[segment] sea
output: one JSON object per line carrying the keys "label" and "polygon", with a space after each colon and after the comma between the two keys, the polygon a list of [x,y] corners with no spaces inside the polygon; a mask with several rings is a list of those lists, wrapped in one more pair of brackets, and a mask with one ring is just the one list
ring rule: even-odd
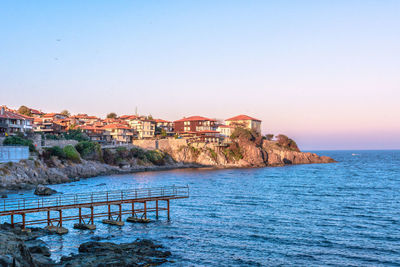
{"label": "sea", "polygon": [[[96,219],[97,230],[93,231],[76,230],[72,228],[73,222],[65,222],[64,226],[71,231],[65,236],[47,236],[42,238],[51,248],[52,257],[57,260],[62,256],[78,252],[79,244],[99,237],[104,241],[122,243],[144,238],[153,240],[172,253],[170,261],[162,266],[400,266],[400,151],[392,151],[312,151],[333,158],[339,163],[300,165],[246,169],[188,169],[95,177],[66,184],[53,185],[49,186],[63,194],[169,186],[190,186],[190,198],[171,200],[171,221],[167,220],[166,212],[160,212],[160,218],[156,221],[153,214],[149,215],[154,222],[147,224],[126,223],[121,227],[102,224],[100,218]],[[32,190],[12,195],[8,198],[32,196]]]}

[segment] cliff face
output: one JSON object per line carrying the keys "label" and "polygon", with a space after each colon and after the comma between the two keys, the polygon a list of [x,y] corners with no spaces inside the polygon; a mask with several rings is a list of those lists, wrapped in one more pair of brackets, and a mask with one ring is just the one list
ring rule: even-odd
{"label": "cliff face", "polygon": [[314,153],[306,153],[284,147],[277,142],[260,139],[251,140],[244,138],[239,138],[227,147],[220,147],[216,148],[208,145],[196,146],[192,145],[176,147],[172,146],[164,148],[164,152],[168,153],[175,161],[187,163],[195,163],[203,165],[219,167],[254,167],[281,166],[295,164],[330,163],[336,162],[333,159],[325,156],[319,156]]}

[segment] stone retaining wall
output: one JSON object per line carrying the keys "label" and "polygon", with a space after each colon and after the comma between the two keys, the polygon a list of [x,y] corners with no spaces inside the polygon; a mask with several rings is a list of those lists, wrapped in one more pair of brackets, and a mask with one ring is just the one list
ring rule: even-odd
{"label": "stone retaining wall", "polygon": [[68,145],[76,146],[74,145],[78,144],[78,141],[74,140],[45,140],[44,142],[44,146],[47,147],[59,146],[59,147],[63,148]]}

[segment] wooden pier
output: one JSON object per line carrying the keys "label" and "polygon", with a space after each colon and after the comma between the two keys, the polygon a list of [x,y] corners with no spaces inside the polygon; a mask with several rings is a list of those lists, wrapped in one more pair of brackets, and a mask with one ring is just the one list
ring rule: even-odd
{"label": "wooden pier", "polygon": [[[10,199],[3,199],[0,203],[0,216],[9,216],[11,225],[19,224],[24,230],[27,225],[44,224],[48,226],[62,227],[64,221],[76,221],[80,224],[87,225],[94,225],[94,218],[105,217],[108,221],[115,222],[121,222],[123,214],[128,214],[132,217],[147,221],[147,216],[149,212],[155,212],[157,220],[161,211],[167,211],[167,218],[170,219],[170,200],[176,199],[189,198],[189,186],[170,186],[172,187],[148,188],[107,191],[87,193],[67,194],[44,197],[34,197]],[[43,213],[44,218],[31,220],[26,215],[35,213]],[[76,209],[75,215],[63,216],[63,211],[72,209]],[[103,211],[99,211],[99,207],[103,207]],[[107,211],[104,211],[104,207],[107,207]],[[17,223],[16,219],[20,219]]]}

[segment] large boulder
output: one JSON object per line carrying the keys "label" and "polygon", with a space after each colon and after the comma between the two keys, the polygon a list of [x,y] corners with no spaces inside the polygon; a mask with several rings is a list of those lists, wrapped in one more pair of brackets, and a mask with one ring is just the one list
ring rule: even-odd
{"label": "large boulder", "polygon": [[57,191],[48,187],[42,185],[38,185],[35,190],[34,193],[35,195],[46,196],[47,196],[57,193]]}

